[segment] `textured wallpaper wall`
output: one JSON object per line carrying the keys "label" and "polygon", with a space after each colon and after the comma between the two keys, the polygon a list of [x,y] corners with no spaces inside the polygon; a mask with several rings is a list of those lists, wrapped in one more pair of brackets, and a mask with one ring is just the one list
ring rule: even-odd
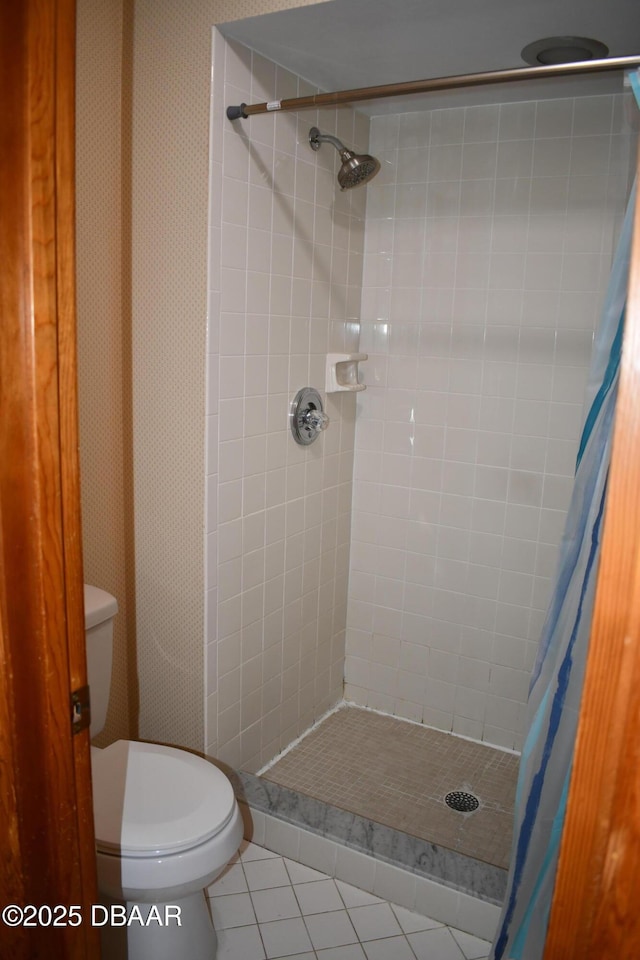
{"label": "textured wallpaper wall", "polygon": [[[131,734],[204,748],[204,561],[202,545],[204,498],[204,391],[208,156],[211,32],[214,23],[306,4],[304,0],[193,0],[178,4],[164,0],[78,0],[77,100],[78,310],[80,420],[85,579],[109,590],[119,599],[111,705],[102,743]],[[140,722],[138,727],[138,684],[140,689]]]}
{"label": "textured wallpaper wall", "polygon": [[138,0],[134,20],[132,304],[134,322],[132,339],[137,646],[140,693],[140,736],[204,749],[204,550],[205,376],[207,298],[207,232],[211,27],[217,21],[262,13],[296,4],[266,2],[222,3],[193,0],[178,4],[170,0]]}
{"label": "textured wallpaper wall", "polygon": [[107,724],[100,743],[128,736],[135,723],[135,622],[132,598],[131,478],[130,434],[131,410],[126,384],[128,321],[126,309],[126,270],[123,266],[127,235],[127,217],[123,213],[123,143],[121,134],[123,93],[126,16],[122,0],[77,0],[77,294],[81,479],[84,570],[85,580],[116,595],[120,611],[115,623],[113,680]]}

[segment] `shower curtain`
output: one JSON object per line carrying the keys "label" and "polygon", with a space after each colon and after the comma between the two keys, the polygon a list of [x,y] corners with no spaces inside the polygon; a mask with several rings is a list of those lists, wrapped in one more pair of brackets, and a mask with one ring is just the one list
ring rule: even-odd
{"label": "shower curtain", "polygon": [[574,488],[565,528],[554,587],[531,680],[528,705],[528,731],[522,753],[516,797],[514,835],[506,896],[490,960],[539,960],[543,956],[567,798],[587,654],[604,511],[626,299],[635,192],[634,183],[611,275],[600,328],[596,336],[587,389],[586,416],[578,453]]}

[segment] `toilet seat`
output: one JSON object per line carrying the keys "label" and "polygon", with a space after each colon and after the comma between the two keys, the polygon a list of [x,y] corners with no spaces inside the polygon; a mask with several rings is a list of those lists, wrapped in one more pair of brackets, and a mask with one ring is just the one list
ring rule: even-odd
{"label": "toilet seat", "polygon": [[120,740],[101,750],[92,749],[92,765],[95,833],[98,851],[114,856],[138,858],[164,856],[181,853],[207,841],[223,830],[231,821],[236,810],[236,801],[230,781],[217,767],[197,756],[175,748],[134,741]]}

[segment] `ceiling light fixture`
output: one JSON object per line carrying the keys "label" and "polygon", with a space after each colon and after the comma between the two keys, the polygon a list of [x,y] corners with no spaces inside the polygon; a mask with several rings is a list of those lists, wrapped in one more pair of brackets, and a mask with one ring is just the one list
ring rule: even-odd
{"label": "ceiling light fixture", "polygon": [[601,42],[590,38],[569,36],[558,36],[539,40],[525,46],[521,52],[522,59],[527,63],[535,66],[542,65],[550,65],[606,58],[609,53],[609,48]]}

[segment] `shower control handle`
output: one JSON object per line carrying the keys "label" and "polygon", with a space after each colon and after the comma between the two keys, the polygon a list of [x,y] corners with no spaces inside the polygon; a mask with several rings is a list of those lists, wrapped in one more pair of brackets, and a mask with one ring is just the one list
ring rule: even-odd
{"label": "shower control handle", "polygon": [[307,387],[299,391],[291,404],[290,417],[290,428],[295,441],[302,445],[308,445],[314,442],[329,423],[329,417],[324,412],[322,401],[318,391],[313,388]]}
{"label": "shower control handle", "polygon": [[328,415],[321,411],[309,408],[302,417],[303,424],[311,430],[318,432],[325,429],[329,423],[329,419]]}

